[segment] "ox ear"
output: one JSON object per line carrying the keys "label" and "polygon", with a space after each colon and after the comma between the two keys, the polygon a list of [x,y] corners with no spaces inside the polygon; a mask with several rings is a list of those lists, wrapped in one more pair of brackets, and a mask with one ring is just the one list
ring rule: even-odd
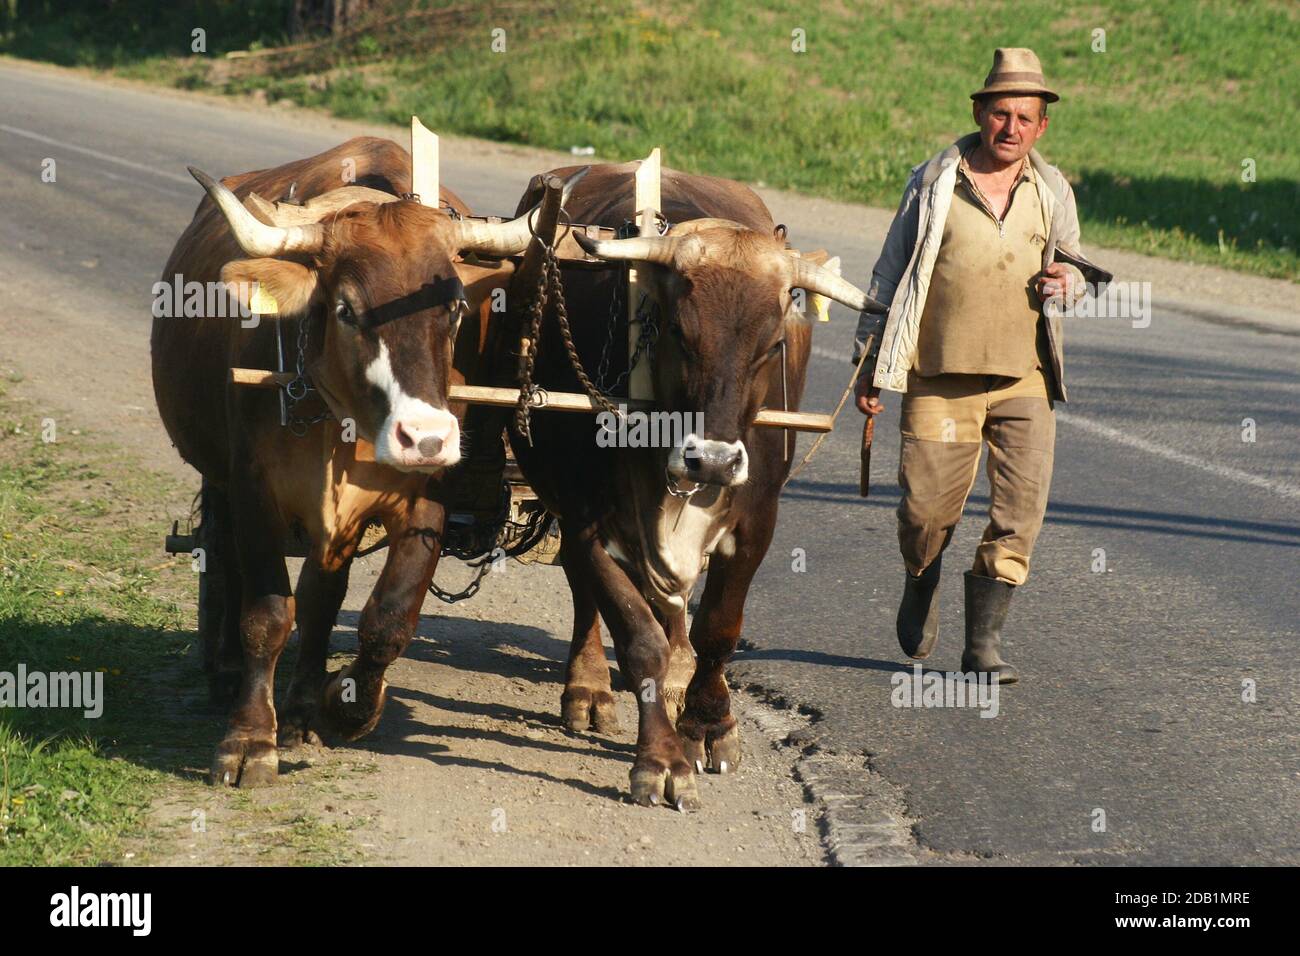
{"label": "ox ear", "polygon": [[802,252],[798,250],[793,249],[789,250],[791,254],[812,262],[817,265],[824,265],[831,256],[827,250],[823,249],[819,249],[809,252]]}
{"label": "ox ear", "polygon": [[295,318],[307,312],[319,286],[317,272],[301,264],[274,258],[256,258],[229,261],[221,270],[221,280],[233,286],[232,292],[243,306],[267,318]]}

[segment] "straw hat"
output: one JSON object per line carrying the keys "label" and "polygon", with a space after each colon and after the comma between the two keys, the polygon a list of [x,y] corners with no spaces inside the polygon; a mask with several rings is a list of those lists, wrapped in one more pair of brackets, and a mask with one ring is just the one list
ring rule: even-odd
{"label": "straw hat", "polygon": [[994,53],[993,66],[986,78],[984,87],[971,94],[972,99],[990,95],[1009,95],[1013,94],[1041,96],[1049,103],[1058,101],[1059,96],[1046,85],[1039,59],[1032,50],[1025,48],[997,48]]}

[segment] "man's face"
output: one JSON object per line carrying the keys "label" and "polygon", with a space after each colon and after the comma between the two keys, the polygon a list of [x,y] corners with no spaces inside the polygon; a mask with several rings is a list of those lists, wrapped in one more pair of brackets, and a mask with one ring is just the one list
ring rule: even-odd
{"label": "man's face", "polygon": [[979,126],[983,146],[987,153],[1005,164],[1015,163],[1024,158],[1047,129],[1048,119],[1044,112],[1045,104],[1041,98],[1034,96],[1001,96],[974,102],[973,116]]}

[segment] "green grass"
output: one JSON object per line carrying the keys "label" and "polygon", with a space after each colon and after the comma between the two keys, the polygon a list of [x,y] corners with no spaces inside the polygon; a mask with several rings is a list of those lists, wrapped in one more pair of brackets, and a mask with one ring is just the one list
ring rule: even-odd
{"label": "green grass", "polygon": [[0,865],[15,866],[89,864],[122,859],[121,837],[138,829],[154,783],[151,772],[127,762],[106,757],[94,740],[69,738],[35,740],[21,735],[0,721],[0,797],[5,804],[0,816]]}
{"label": "green grass", "polygon": [[[987,72],[993,46],[1032,45],[1062,95],[1041,148],[1077,185],[1085,241],[1299,280],[1300,152],[1293,147],[1300,79],[1300,8],[1287,0],[1107,2],[1071,7],[1040,0],[885,2],[870,5],[774,0],[685,0],[656,4],[617,0],[592,3],[505,4],[495,11],[461,3],[415,4],[461,12],[407,21],[293,55],[230,62],[213,56],[182,58],[146,44],[135,57],[123,54],[113,23],[77,36],[84,52],[67,60],[109,63],[125,75],[180,85],[283,98],[352,118],[404,123],[414,112],[436,130],[562,149],[592,145],[603,158],[632,159],[661,144],[671,166],[887,207],[895,205],[909,168],[972,127],[968,96]],[[223,35],[224,47],[278,43],[271,4],[261,4],[242,34]],[[0,46],[19,55],[39,45],[19,32]],[[490,30],[505,29],[506,52],[492,53]],[[805,30],[807,53],[791,52],[791,32]],[[1106,52],[1092,52],[1093,30],[1106,30]],[[1255,161],[1256,182],[1242,182],[1242,162]],[[500,211],[508,211],[516,197],[501,197]]]}
{"label": "green grass", "polygon": [[[310,800],[320,783],[338,770],[301,771],[306,787],[295,787],[270,804],[206,786],[203,773],[226,720],[206,706],[205,685],[193,643],[191,604],[198,588],[188,561],[161,553],[167,503],[188,501],[188,492],[178,482],[143,469],[131,456],[56,419],[56,442],[42,441],[43,414],[8,396],[0,385],[0,670],[13,673],[21,661],[29,672],[104,672],[103,713],[88,720],[80,709],[0,709],[0,866],[118,864],[128,861],[324,864],[352,862],[360,858],[344,827],[317,819]],[[217,818],[197,860],[191,860],[190,808],[202,808]],[[164,821],[150,820],[149,807],[160,797],[177,809]]]}
{"label": "green grass", "polygon": [[153,511],[150,504],[175,496],[175,490],[118,454],[62,427],[54,444],[42,441],[42,418],[0,397],[0,668],[13,673],[21,661],[30,672],[103,672],[103,716],[88,720],[79,709],[4,709],[0,717],[0,865],[62,865],[119,861],[122,838],[140,831],[144,809],[164,778],[148,758],[141,730],[163,718],[158,695],[147,693],[160,667],[187,651],[180,608],[168,594],[159,567],[158,529],[140,519]]}

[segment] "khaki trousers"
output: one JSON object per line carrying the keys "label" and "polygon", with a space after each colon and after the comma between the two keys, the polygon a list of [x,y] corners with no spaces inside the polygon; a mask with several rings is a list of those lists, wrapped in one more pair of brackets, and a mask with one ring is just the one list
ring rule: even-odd
{"label": "khaki trousers", "polygon": [[1041,368],[1022,379],[970,374],[947,374],[925,377],[910,373],[901,411],[902,440],[899,475],[902,497],[897,514],[900,548],[909,574],[918,575],[947,548],[977,474],[982,442],[989,443],[987,469],[991,488],[989,519],[973,565],[975,573],[1019,586],[1027,579],[1031,553],[1044,518],[1054,457],[1055,417],[1046,378]]}

